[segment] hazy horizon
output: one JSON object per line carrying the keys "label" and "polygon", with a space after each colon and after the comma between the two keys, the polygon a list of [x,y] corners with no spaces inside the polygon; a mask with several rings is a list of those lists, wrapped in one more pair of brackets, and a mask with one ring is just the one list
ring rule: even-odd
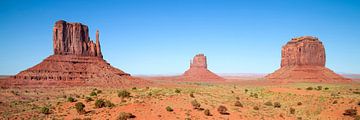
{"label": "hazy horizon", "polygon": [[335,1],[320,0],[316,1],[307,0],[299,1],[284,0],[260,1],[252,1],[190,0],[156,0],[152,1],[144,0],[98,1],[55,1],[51,0],[45,1],[36,0],[32,1],[2,0],[0,4],[0,36],[1,40],[0,55],[0,75],[13,75],[37,64],[53,53],[52,29],[56,20],[64,20],[68,22],[79,22],[88,26],[91,39],[95,39],[95,32],[98,28],[100,32],[100,40],[104,59],[112,65],[128,73],[136,75],[169,74],[177,74],[182,73],[189,68],[189,60],[199,53],[204,53],[207,57],[209,70],[218,73],[272,73],[280,67],[281,53],[281,47],[287,43],[291,38],[310,35],[318,37],[324,43],[326,54],[326,66],[336,72],[356,74],[360,74],[360,65],[358,61],[360,57],[360,13],[360,1],[353,0]]}

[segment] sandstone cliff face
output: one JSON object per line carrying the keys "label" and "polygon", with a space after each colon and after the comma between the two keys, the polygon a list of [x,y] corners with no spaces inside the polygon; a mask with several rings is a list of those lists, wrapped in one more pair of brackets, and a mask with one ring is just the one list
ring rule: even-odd
{"label": "sandstone cliff face", "polygon": [[89,56],[93,56],[102,57],[100,46],[99,37],[99,33],[97,30],[96,37],[96,44],[91,41],[88,33],[88,27],[85,25],[80,24],[82,23],[68,23],[65,21],[61,20],[56,22],[54,27],[53,30],[53,40],[54,54],[57,55],[74,55]]}
{"label": "sandstone cliff face", "polygon": [[281,56],[281,68],[270,74],[265,77],[266,79],[281,82],[346,82],[351,81],[337,74],[331,70],[325,67],[326,58],[324,46],[323,46],[321,41],[317,37],[305,36],[304,37],[294,38],[282,47]]}
{"label": "sandstone cliff face", "polygon": [[325,66],[325,62],[326,60],[325,55],[325,51],[324,46],[323,46],[321,41],[317,40],[319,39],[314,37],[308,36],[303,36],[305,37],[294,38],[290,41],[284,46],[282,48],[282,52],[281,67],[288,66],[295,66],[297,65],[302,66],[306,65],[315,66]]}
{"label": "sandstone cliff face", "polygon": [[195,56],[191,62],[190,60],[190,68],[182,75],[181,79],[183,79],[187,81],[220,81],[224,80],[224,79],[207,69],[207,60],[205,55],[203,54],[199,54]]}
{"label": "sandstone cliff face", "polygon": [[88,27],[79,23],[68,23],[64,21],[60,20],[55,24],[53,36],[54,48],[54,54],[48,57],[40,63],[28,69],[21,72],[14,76],[15,79],[20,80],[28,80],[24,82],[19,82],[16,84],[21,84],[28,83],[29,80],[33,80],[47,82],[52,82],[56,81],[55,84],[60,83],[67,81],[66,84],[88,85],[99,86],[114,86],[118,87],[125,86],[130,86],[142,84],[146,84],[149,82],[142,80],[133,78],[130,74],[126,73],[123,71],[112,66],[103,59],[102,57],[99,38],[99,31],[96,32],[96,43],[94,44],[90,39],[88,33]]}

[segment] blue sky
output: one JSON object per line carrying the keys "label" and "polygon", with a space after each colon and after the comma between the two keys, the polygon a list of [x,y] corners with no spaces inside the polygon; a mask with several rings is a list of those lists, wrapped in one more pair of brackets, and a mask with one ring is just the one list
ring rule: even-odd
{"label": "blue sky", "polygon": [[0,74],[15,74],[35,65],[53,53],[52,48],[52,28],[55,22],[61,19],[71,22],[80,22],[89,26],[91,39],[95,39],[95,30],[100,29],[100,39],[102,46],[102,51],[105,59],[114,66],[132,74],[175,74],[184,72],[189,67],[189,61],[196,53],[204,53],[208,58],[209,69],[217,73],[269,73],[279,68],[280,62],[281,46],[294,37],[309,35],[318,37],[325,44],[327,58],[326,66],[336,72],[347,73],[360,73],[360,46],[360,0],[339,0],[335,1],[329,0],[269,0],[260,1],[252,0],[119,0],[115,1],[67,0],[23,0],[0,0],[0,36],[1,40],[0,55]]}

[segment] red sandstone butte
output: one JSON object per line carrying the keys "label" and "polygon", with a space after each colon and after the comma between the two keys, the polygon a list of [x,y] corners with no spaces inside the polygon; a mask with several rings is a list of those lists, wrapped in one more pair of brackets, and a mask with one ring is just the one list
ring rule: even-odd
{"label": "red sandstone butte", "polygon": [[88,27],[80,23],[68,23],[65,21],[61,20],[57,21],[53,29],[53,40],[54,54],[48,57],[40,63],[28,69],[21,72],[14,76],[15,79],[20,80],[24,80],[27,82],[15,84],[25,84],[29,81],[38,81],[51,82],[58,81],[58,83],[66,81],[66,83],[75,83],[83,85],[106,86],[130,86],[140,84],[145,81],[133,78],[130,74],[126,73],[123,71],[112,66],[104,60],[101,52],[99,36],[99,31],[96,32],[96,43],[90,40]]}
{"label": "red sandstone butte", "polygon": [[265,77],[266,79],[271,80],[283,82],[348,82],[352,80],[343,77],[337,74],[331,70],[325,67],[326,57],[325,53],[325,49],[322,43],[318,38],[310,36],[302,36],[304,37],[294,38],[285,45],[282,48],[281,68],[270,74]]}
{"label": "red sandstone butte", "polygon": [[225,80],[221,77],[215,74],[207,69],[207,60],[205,55],[203,54],[198,54],[193,58],[192,62],[190,59],[190,68],[186,71],[185,72],[181,77],[181,79],[183,79],[186,81],[221,81]]}

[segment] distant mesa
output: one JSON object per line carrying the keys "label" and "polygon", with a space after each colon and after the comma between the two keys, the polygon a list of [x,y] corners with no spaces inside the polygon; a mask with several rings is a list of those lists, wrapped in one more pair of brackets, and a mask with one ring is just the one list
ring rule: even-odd
{"label": "distant mesa", "polygon": [[[14,76],[14,78],[19,80],[42,81],[66,81],[71,83],[71,81],[80,81],[81,85],[91,85],[120,86],[124,86],[138,84],[145,81],[135,79],[129,74],[123,71],[112,66],[104,60],[101,51],[99,36],[99,31],[96,32],[96,42],[91,41],[89,35],[89,30],[87,26],[80,23],[68,23],[65,21],[61,20],[56,22],[53,31],[53,40],[54,54],[48,57],[40,63],[28,69],[21,72]],[[23,84],[22,82],[17,84]]]}
{"label": "distant mesa", "polygon": [[281,60],[281,68],[270,74],[265,77],[266,79],[271,80],[285,82],[347,82],[352,80],[343,77],[337,74],[331,70],[325,67],[326,58],[325,49],[322,43],[318,38],[310,36],[302,36],[304,37],[294,38],[287,43],[287,44],[282,47]]}
{"label": "distant mesa", "polygon": [[186,71],[185,72],[180,78],[186,81],[221,81],[225,80],[221,77],[215,74],[209,70],[207,68],[207,60],[205,55],[203,54],[198,54],[192,59],[194,60],[190,60],[190,68]]}

